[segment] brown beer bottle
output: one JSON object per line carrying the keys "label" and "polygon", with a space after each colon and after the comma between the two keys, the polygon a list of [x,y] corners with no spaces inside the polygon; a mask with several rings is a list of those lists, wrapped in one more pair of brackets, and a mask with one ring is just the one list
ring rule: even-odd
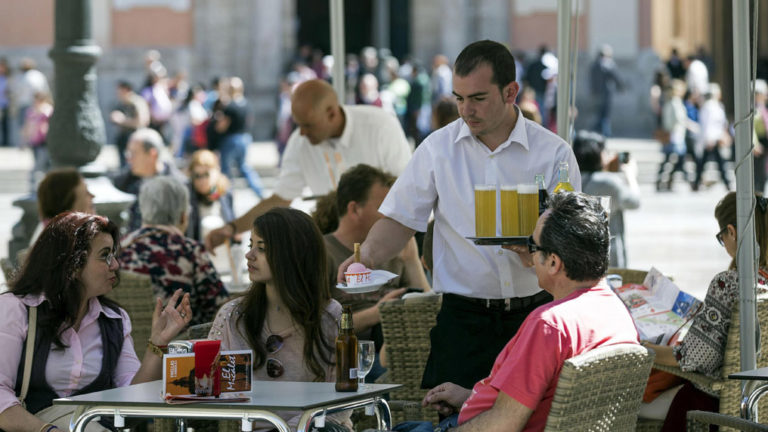
{"label": "brown beer bottle", "polygon": [[339,392],[352,392],[357,391],[358,387],[357,371],[358,359],[358,342],[353,327],[351,305],[344,305],[341,317],[340,331],[336,340],[336,379],[335,390]]}

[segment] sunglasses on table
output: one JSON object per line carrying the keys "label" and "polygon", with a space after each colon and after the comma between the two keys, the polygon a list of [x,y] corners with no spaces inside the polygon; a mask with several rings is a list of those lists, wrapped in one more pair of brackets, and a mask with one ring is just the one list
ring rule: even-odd
{"label": "sunglasses on table", "polygon": [[[283,365],[277,358],[268,358],[266,362],[267,375],[271,378],[278,378],[284,374],[285,370]],[[274,354],[282,348],[284,344],[284,340],[281,336],[273,334],[268,337],[265,343],[268,354]]]}

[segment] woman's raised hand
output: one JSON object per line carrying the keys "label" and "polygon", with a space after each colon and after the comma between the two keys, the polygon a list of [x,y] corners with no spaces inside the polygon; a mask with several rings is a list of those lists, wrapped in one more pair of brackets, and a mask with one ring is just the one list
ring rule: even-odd
{"label": "woman's raised hand", "polygon": [[[163,307],[161,298],[157,299],[153,316],[150,340],[157,346],[166,345],[172,340],[188,325],[192,318],[192,312],[190,302],[190,297],[188,293],[182,295],[182,289],[177,289],[168,301],[167,305]],[[178,301],[181,296],[181,302]]]}

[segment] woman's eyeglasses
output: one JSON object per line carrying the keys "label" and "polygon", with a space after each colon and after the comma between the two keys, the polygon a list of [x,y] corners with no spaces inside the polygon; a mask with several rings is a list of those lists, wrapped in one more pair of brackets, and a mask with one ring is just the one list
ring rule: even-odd
{"label": "woman's eyeglasses", "polygon": [[207,178],[211,177],[209,172],[201,172],[203,173],[194,172],[192,175],[193,180],[197,180]]}
{"label": "woman's eyeglasses", "polygon": [[727,226],[721,230],[715,235],[716,239],[720,245],[720,246],[724,246],[723,236],[727,231],[728,226],[727,228]]}
{"label": "woman's eyeglasses", "polygon": [[108,267],[111,267],[112,263],[116,260],[116,257],[114,253],[108,253],[108,254],[104,256],[98,257],[98,259],[104,262],[105,262]]}
{"label": "woman's eyeglasses", "polygon": [[[267,375],[271,378],[278,378],[284,374],[284,366],[277,358],[268,358],[266,362]],[[280,335],[271,334],[266,341],[266,349],[269,354],[274,354],[282,348],[284,344],[284,340]]]}

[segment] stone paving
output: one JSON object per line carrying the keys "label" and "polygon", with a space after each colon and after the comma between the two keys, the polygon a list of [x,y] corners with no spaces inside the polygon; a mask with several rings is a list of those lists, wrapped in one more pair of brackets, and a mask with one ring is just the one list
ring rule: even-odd
{"label": "stone paving", "polygon": [[[629,268],[646,269],[654,266],[664,273],[672,276],[680,288],[702,298],[712,276],[728,266],[730,260],[724,249],[717,244],[713,236],[718,230],[713,214],[715,204],[727,192],[721,183],[694,193],[687,184],[678,179],[672,191],[660,193],[655,190],[655,174],[661,157],[659,143],[650,140],[616,138],[608,141],[608,148],[620,151],[629,151],[638,164],[642,198],[641,206],[639,210],[625,212]],[[12,202],[25,194],[28,189],[28,172],[32,165],[31,153],[27,150],[0,148],[0,257],[6,257],[11,227],[21,218],[21,210],[13,206]],[[277,173],[278,156],[273,144],[268,142],[256,142],[249,149],[248,160],[262,176],[267,190],[271,189]],[[235,181],[235,212],[241,214],[258,201],[241,179]],[[115,147],[106,146],[96,162],[113,169],[118,164]],[[296,200],[293,205],[308,211],[312,203]],[[0,274],[0,284],[5,282]]]}

